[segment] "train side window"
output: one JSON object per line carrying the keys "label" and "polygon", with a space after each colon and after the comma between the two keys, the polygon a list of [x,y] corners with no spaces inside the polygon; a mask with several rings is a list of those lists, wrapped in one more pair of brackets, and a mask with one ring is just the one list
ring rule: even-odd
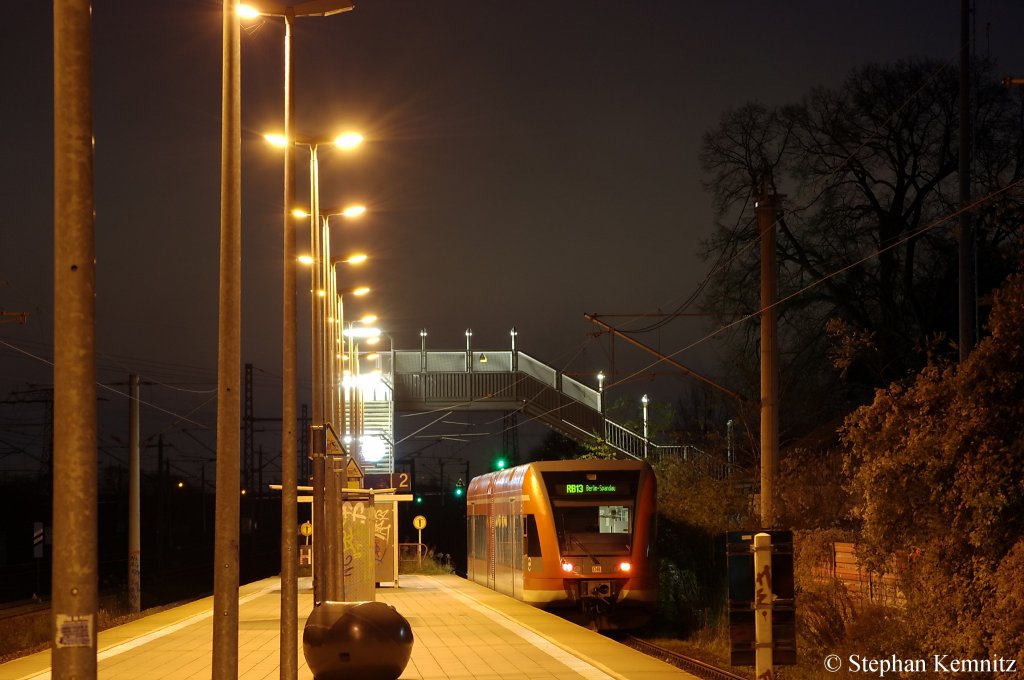
{"label": "train side window", "polygon": [[474,515],[474,556],[478,559],[485,560],[488,558],[487,551],[488,530],[487,517],[482,515]]}
{"label": "train side window", "polygon": [[534,514],[525,514],[526,521],[525,525],[527,557],[541,557],[541,550],[540,541]]}

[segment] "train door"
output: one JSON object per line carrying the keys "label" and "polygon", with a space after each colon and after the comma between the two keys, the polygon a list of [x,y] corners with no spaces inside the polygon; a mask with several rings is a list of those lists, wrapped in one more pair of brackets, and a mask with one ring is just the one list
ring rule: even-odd
{"label": "train door", "polygon": [[496,557],[495,552],[496,548],[495,541],[495,515],[494,499],[493,495],[489,495],[487,499],[487,513],[486,518],[488,530],[487,533],[487,588],[495,589],[496,584],[495,579],[495,561]]}
{"label": "train door", "polygon": [[522,595],[523,561],[522,504],[522,497],[518,495],[512,499],[510,506],[511,521],[510,532],[511,582],[511,593],[514,598],[521,599]]}

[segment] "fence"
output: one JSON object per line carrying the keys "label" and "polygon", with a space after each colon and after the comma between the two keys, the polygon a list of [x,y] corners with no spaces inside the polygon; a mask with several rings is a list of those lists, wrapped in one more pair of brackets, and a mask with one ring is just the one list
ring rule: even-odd
{"label": "fence", "polygon": [[814,570],[815,577],[822,581],[833,579],[843,584],[855,608],[867,605],[901,607],[905,606],[905,597],[899,589],[897,576],[894,569],[880,573],[869,570],[858,560],[856,553],[856,545],[852,543],[837,542],[832,544],[832,553],[831,558]]}

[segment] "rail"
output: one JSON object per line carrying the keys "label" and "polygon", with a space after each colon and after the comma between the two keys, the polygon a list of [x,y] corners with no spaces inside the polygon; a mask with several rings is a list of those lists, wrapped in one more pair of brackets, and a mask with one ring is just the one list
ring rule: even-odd
{"label": "rail", "polygon": [[662,660],[706,680],[750,680],[750,675],[741,675],[712,665],[695,658],[687,656],[633,636],[625,636],[621,641],[625,644],[648,655]]}

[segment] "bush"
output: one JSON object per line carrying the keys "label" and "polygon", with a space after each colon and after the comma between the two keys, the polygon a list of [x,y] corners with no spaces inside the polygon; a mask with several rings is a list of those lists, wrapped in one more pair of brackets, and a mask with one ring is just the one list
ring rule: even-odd
{"label": "bush", "polygon": [[433,549],[428,549],[421,559],[401,560],[399,565],[401,574],[445,575],[455,573],[451,563],[451,556],[444,553],[435,553]]}
{"label": "bush", "polygon": [[656,550],[658,558],[659,588],[658,627],[663,634],[685,637],[702,626],[712,625],[721,616],[726,598],[725,548],[721,538],[702,528],[660,516]]}

